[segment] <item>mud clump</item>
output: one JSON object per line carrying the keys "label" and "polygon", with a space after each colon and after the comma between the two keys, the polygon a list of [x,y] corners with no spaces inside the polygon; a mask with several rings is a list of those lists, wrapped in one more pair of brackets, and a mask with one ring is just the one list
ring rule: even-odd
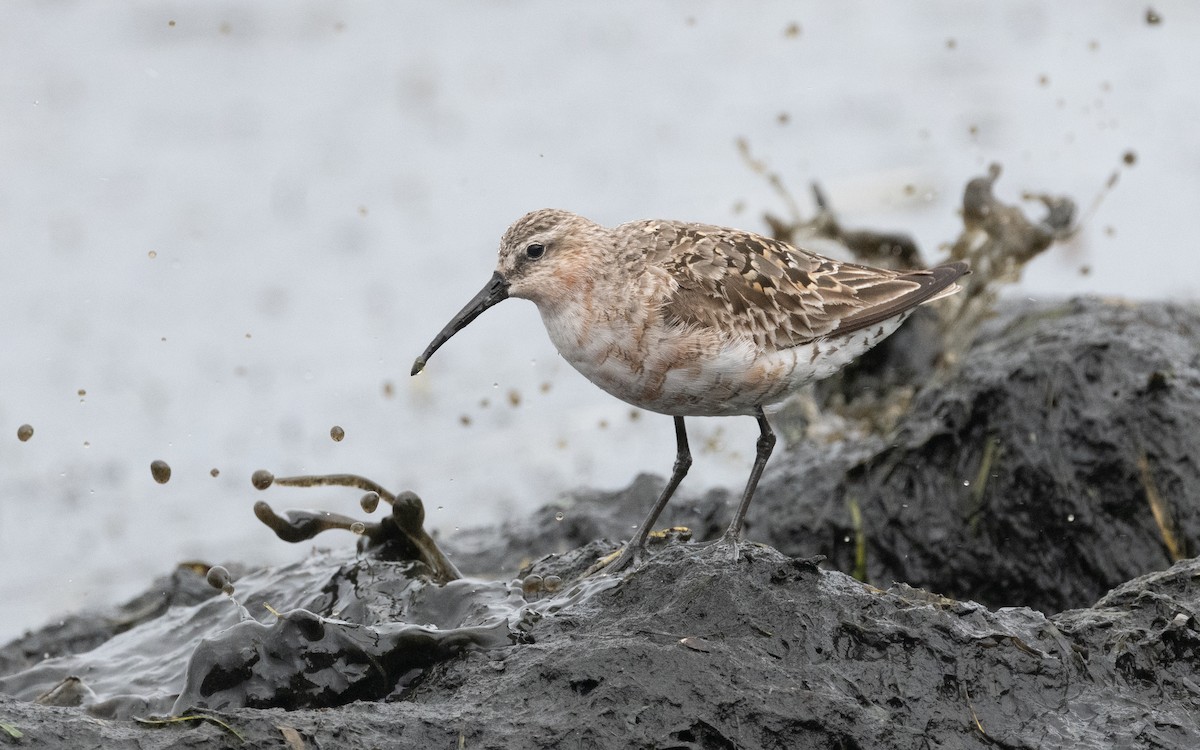
{"label": "mud clump", "polygon": [[155,460],[150,465],[150,469],[152,477],[158,484],[165,484],[171,479],[171,468],[167,462],[160,460]]}
{"label": "mud clump", "polygon": [[762,480],[759,503],[750,511],[750,535],[791,554],[824,554],[836,567],[880,586],[899,581],[993,606],[1029,606],[1048,613],[1091,604],[1113,587],[1197,553],[1200,523],[1200,309],[1164,302],[1133,305],[1083,299],[1062,303],[1006,308],[985,326],[957,375],[921,391],[893,435],[845,441],[833,446],[802,445],[777,457]]}

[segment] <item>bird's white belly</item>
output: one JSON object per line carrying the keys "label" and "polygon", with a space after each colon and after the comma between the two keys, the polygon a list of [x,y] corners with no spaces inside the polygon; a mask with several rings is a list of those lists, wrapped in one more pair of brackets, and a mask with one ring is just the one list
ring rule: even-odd
{"label": "bird's white belly", "polygon": [[637,407],[673,416],[721,416],[754,414],[756,407],[775,403],[809,382],[830,376],[892,333],[908,317],[908,313],[844,336],[827,337],[792,348],[764,351],[747,339],[729,340],[704,331],[656,326],[643,328],[581,321],[577,318],[542,314],[548,333],[560,354],[586,378],[612,395]]}

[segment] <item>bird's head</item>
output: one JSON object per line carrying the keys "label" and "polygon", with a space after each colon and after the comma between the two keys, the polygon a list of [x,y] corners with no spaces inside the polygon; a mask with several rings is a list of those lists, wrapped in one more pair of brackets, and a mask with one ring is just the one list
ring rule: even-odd
{"label": "bird's head", "polygon": [[510,226],[502,237],[496,269],[488,283],[443,328],[413,365],[412,375],[419,373],[435,351],[487,309],[510,297],[529,299],[544,309],[572,299],[581,285],[590,283],[593,272],[593,262],[609,233],[605,228],[571,212],[554,209],[542,209],[527,214]]}

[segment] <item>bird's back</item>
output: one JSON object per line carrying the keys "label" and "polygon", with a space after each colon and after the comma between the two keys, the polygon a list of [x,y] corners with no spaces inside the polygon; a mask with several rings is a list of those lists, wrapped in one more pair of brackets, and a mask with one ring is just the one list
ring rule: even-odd
{"label": "bird's back", "polygon": [[613,230],[624,254],[642,256],[647,267],[660,269],[671,279],[663,303],[663,315],[669,323],[718,329],[733,335],[749,337],[762,349],[782,349],[801,345],[826,336],[845,335],[898,315],[918,305],[957,291],[954,281],[968,271],[966,264],[955,263],[929,270],[897,271],[842,262],[755,233],[709,225],[666,221],[641,221],[622,225]]}

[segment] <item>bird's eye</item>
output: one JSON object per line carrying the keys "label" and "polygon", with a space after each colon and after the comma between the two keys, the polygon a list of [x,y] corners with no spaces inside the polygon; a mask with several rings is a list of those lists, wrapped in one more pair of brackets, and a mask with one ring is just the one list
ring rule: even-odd
{"label": "bird's eye", "polygon": [[543,256],[545,251],[545,246],[539,243],[534,243],[527,246],[525,250],[526,256],[531,259],[537,259]]}

